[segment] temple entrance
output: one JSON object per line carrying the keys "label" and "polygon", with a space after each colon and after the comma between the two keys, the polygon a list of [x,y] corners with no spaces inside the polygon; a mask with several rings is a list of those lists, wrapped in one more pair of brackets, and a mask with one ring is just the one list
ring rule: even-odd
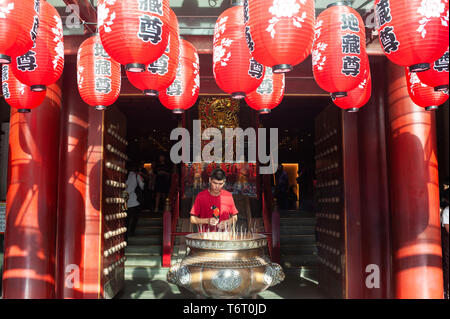
{"label": "temple entrance", "polygon": [[[224,96],[210,97],[201,97],[196,105],[182,115],[174,115],[155,100],[137,96],[120,98],[117,108],[127,120],[128,159],[143,164],[149,173],[162,153],[168,160],[171,147],[178,141],[169,141],[172,128],[185,127],[192,133],[194,120],[201,120],[204,127],[231,128],[278,128],[278,157],[288,177],[288,185],[284,191],[276,196],[286,200],[279,209],[280,218],[279,235],[279,261],[288,277],[285,282],[262,294],[259,298],[314,298],[327,297],[318,287],[319,262],[316,241],[314,196],[315,162],[314,158],[315,120],[329,102],[327,96],[311,97],[286,97],[281,106],[268,115],[259,116],[243,102],[235,102]],[[262,233],[266,232],[264,217],[267,202],[263,203],[262,193],[265,186],[272,195],[276,190],[276,175],[264,176],[257,174],[256,165],[245,160],[244,163],[190,163],[173,166],[172,182],[181,190],[179,205],[179,218],[176,226],[177,232],[184,233],[197,231],[189,222],[189,213],[197,193],[207,187],[207,176],[213,167],[222,167],[227,173],[227,190],[231,191],[239,212],[238,229],[251,229]],[[150,191],[139,220],[135,236],[130,237],[125,252],[125,288],[118,294],[117,298],[182,298],[193,295],[166,282],[165,277],[168,269],[161,267],[161,256],[163,249],[163,212],[154,212],[155,194]],[[185,236],[175,236],[171,264],[178,262],[186,255]],[[224,110],[220,105],[234,103]],[[245,140],[246,158],[248,146]]]}

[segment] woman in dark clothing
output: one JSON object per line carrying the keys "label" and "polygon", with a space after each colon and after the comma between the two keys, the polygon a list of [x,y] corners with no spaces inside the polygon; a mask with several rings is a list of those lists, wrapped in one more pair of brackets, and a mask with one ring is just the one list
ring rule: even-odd
{"label": "woman in dark clothing", "polygon": [[164,155],[160,155],[158,161],[156,162],[155,169],[156,178],[155,183],[155,190],[156,194],[155,205],[155,212],[159,211],[160,202],[164,202],[169,192],[170,186],[170,176],[171,168]]}

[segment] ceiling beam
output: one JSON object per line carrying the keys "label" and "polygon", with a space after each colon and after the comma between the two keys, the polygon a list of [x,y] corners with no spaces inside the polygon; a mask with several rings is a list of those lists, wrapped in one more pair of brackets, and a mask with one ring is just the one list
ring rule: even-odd
{"label": "ceiling beam", "polygon": [[[187,41],[193,44],[196,48],[200,55],[207,54],[212,55],[213,51],[213,45],[212,36],[188,35],[181,36]],[[65,45],[65,55],[76,55],[78,50],[79,45],[87,38],[85,35],[73,35],[64,37]],[[380,56],[384,54],[379,43],[378,39],[376,39],[367,45],[367,54],[370,56]]]}
{"label": "ceiling beam", "polygon": [[75,13],[84,24],[85,28],[85,34],[90,34],[96,32],[97,17],[97,13],[95,7],[91,4],[89,0],[64,0],[67,6],[72,5],[76,5],[79,9],[79,14]]}

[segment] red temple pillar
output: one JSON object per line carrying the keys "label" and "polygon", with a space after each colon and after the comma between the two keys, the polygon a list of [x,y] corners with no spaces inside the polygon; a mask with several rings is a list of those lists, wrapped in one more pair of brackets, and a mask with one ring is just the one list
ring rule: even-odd
{"label": "red temple pillar", "polygon": [[371,100],[358,113],[358,126],[357,137],[359,141],[358,157],[359,162],[361,226],[362,265],[363,277],[360,282],[364,282],[361,298],[368,299],[383,299],[392,298],[391,245],[389,199],[388,182],[388,167],[386,137],[385,104],[386,81],[387,77],[385,71],[386,61],[385,57],[371,57],[371,67],[373,88]]}
{"label": "red temple pillar", "polygon": [[6,220],[3,286],[3,299],[38,299],[55,298],[55,256],[56,222],[58,183],[59,145],[61,91],[58,83],[47,87],[47,96],[44,102],[30,113],[23,115],[12,108],[10,124],[7,203]]}
{"label": "red temple pillar", "polygon": [[102,144],[104,131],[103,124],[103,112],[97,111],[82,101],[78,92],[76,78],[76,63],[66,63],[63,76],[64,102],[61,119],[60,167],[58,209],[57,254],[56,277],[56,298],[75,299],[96,299],[102,297],[101,276],[102,265],[101,240],[102,236],[101,211],[101,192]]}
{"label": "red temple pillar", "polygon": [[89,121],[89,109],[80,98],[77,87],[76,78],[76,66],[72,64],[66,64],[63,76],[63,90],[64,98],[61,119],[60,163],[59,184],[58,219],[56,286],[56,298],[83,298],[83,273],[80,267],[83,256],[84,228],[85,221],[86,173],[86,160],[87,140]]}
{"label": "red temple pillar", "polygon": [[411,100],[407,91],[404,68],[395,65],[389,62],[387,67],[388,75],[387,138],[389,142],[390,196],[393,248],[393,262],[395,293],[395,298],[443,298],[443,282],[439,203],[438,171],[437,156],[435,114],[415,105]]}

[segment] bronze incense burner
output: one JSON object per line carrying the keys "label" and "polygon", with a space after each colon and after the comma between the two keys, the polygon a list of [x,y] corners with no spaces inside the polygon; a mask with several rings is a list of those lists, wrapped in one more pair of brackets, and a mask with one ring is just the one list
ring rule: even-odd
{"label": "bronze incense burner", "polygon": [[211,298],[225,298],[229,299],[251,297],[284,280],[284,274],[280,265],[271,262],[265,252],[267,245],[267,237],[260,234],[243,234],[228,232],[190,234],[186,236],[186,243],[189,248],[189,253],[181,262],[171,267],[167,277],[169,282],[185,288],[200,296]]}

